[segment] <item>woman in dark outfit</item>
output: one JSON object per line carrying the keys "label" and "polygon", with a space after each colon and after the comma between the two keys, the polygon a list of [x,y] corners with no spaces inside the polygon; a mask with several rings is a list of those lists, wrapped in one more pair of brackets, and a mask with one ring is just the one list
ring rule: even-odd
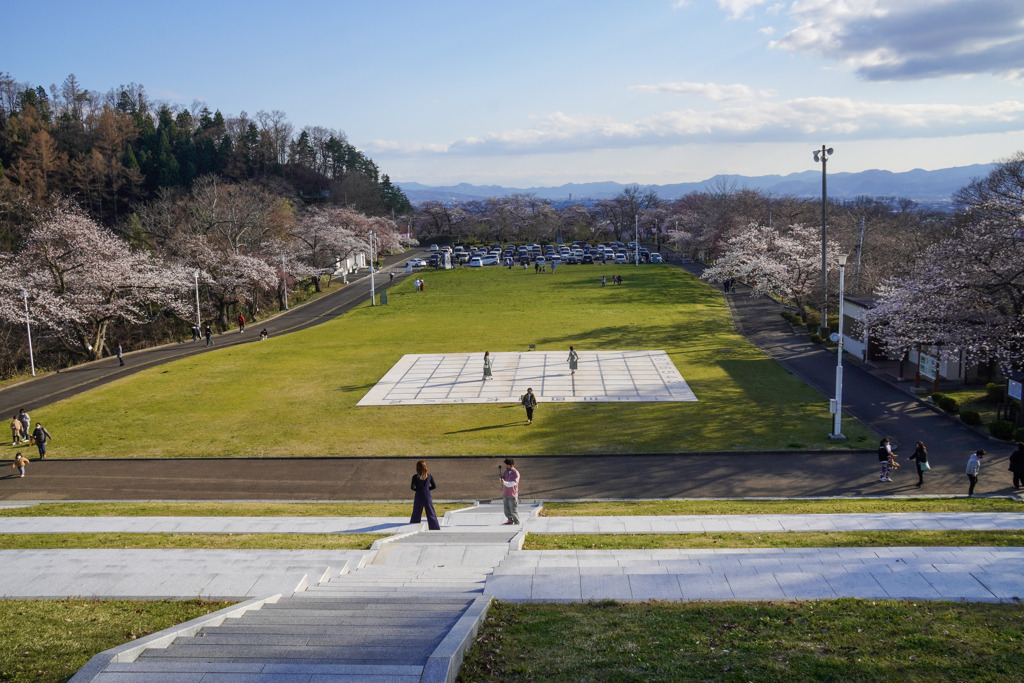
{"label": "woman in dark outfit", "polygon": [[411,488],[415,493],[413,510],[410,523],[421,523],[421,515],[425,510],[429,530],[440,530],[439,523],[433,506],[431,490],[437,488],[434,479],[428,472],[425,462],[421,460],[416,463],[416,474],[412,476]]}
{"label": "woman in dark outfit", "polygon": [[922,441],[917,441],[915,450],[911,458],[915,461],[917,472],[919,478],[916,486],[920,488],[923,483],[923,467],[930,467],[925,464],[928,462],[926,447]]}

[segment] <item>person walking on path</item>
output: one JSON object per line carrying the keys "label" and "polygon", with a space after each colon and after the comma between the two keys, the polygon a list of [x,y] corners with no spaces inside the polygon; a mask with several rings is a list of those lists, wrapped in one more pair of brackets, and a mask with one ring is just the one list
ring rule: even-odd
{"label": "person walking on path", "polygon": [[193,344],[198,341],[201,335],[201,330],[197,324],[193,324],[191,327],[192,339]]}
{"label": "person walking on path", "polygon": [[1013,486],[1014,490],[1019,490],[1024,482],[1024,442],[1018,442],[1016,450],[1009,456],[1009,470],[1013,475]]}
{"label": "person walking on path", "polygon": [[244,315],[241,313],[239,313],[237,319],[240,334],[244,332],[245,324],[246,321]]}
{"label": "person walking on path", "polygon": [[19,419],[22,424],[22,436],[23,440],[29,440],[31,424],[30,416],[23,407],[19,412]]}
{"label": "person walking on path", "polygon": [[966,471],[969,481],[969,487],[968,496],[973,496],[976,484],[977,484],[982,460],[986,452],[984,449],[978,449],[970,455],[967,465]]}
{"label": "person walking on path", "polygon": [[44,459],[46,454],[46,442],[54,437],[41,425],[42,424],[37,422],[36,427],[32,434],[32,438],[39,452],[40,459]]}
{"label": "person walking on path", "polygon": [[24,435],[22,422],[17,415],[13,415],[10,426],[12,433],[12,446],[16,446],[24,442]]}
{"label": "person walking on path", "polygon": [[891,448],[889,437],[881,439],[880,444],[877,450],[878,460],[880,464],[880,482],[892,482],[890,475],[895,466],[894,455]]}
{"label": "person walking on path", "polygon": [[212,329],[209,324],[205,327],[204,334],[206,341],[206,346],[209,346],[213,345],[212,334]]}
{"label": "person walking on path", "polygon": [[504,472],[499,465],[499,476],[502,483],[503,511],[507,520],[503,525],[517,525],[521,523],[518,514],[518,498],[520,474],[514,466],[514,460],[507,457],[504,461]]}
{"label": "person walking on path", "polygon": [[119,361],[119,366],[124,366],[122,344],[118,343],[116,351],[116,356]]}
{"label": "person walking on path", "polygon": [[28,464],[29,460],[23,456],[19,451],[15,456],[14,460],[12,464],[12,469],[17,469],[19,472],[19,476],[23,478],[25,474],[26,465]]}
{"label": "person walking on path", "polygon": [[574,375],[578,367],[578,353],[575,351],[573,346],[570,346],[569,354],[567,360],[572,375]]}
{"label": "person walking on path", "polygon": [[440,530],[440,526],[434,509],[431,491],[436,488],[436,484],[432,476],[428,472],[425,461],[421,460],[416,463],[416,474],[412,476],[411,488],[414,492],[414,502],[412,514],[410,520],[410,524],[417,524],[421,522],[422,514],[426,514],[429,530]]}
{"label": "person walking on path", "polygon": [[493,379],[492,370],[492,359],[489,354],[489,351],[486,351],[484,356],[483,363],[483,380],[489,380]]}
{"label": "person walking on path", "polygon": [[932,469],[928,463],[927,453],[927,449],[922,441],[917,441],[915,445],[915,450],[910,459],[915,460],[918,477],[917,487],[920,488],[923,483],[923,471]]}
{"label": "person walking on path", "polygon": [[527,420],[527,425],[532,424],[533,412],[538,403],[534,394],[533,393],[532,388],[528,388],[527,393],[521,396],[521,402],[525,409]]}

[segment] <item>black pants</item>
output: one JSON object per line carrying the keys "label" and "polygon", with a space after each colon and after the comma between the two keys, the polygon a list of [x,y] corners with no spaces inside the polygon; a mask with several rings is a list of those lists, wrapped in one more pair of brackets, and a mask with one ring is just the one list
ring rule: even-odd
{"label": "black pants", "polygon": [[978,475],[967,474],[970,483],[969,488],[968,495],[973,495],[975,487],[978,481]]}
{"label": "black pants", "polygon": [[525,407],[527,420],[532,422],[534,408],[531,406],[527,406]]}
{"label": "black pants", "polygon": [[1023,483],[1024,485],[1024,473],[1017,472],[1013,472],[1013,487],[1016,489],[1020,488]]}

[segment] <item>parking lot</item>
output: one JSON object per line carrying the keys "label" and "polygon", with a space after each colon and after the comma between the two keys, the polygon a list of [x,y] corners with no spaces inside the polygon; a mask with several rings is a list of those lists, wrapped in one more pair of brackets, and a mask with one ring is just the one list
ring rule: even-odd
{"label": "parking lot", "polygon": [[579,348],[579,367],[574,376],[569,372],[566,351],[491,352],[494,380],[483,380],[483,353],[411,354],[403,356],[359,402],[359,406],[488,403],[517,403],[528,387],[533,388],[539,402],[693,402],[698,400],[667,354],[657,350],[588,351]]}
{"label": "parking lot", "polygon": [[569,244],[550,244],[542,246],[538,244],[517,245],[511,244],[503,246],[499,244],[472,248],[466,245],[458,245],[454,247],[440,247],[435,244],[430,245],[431,254],[424,259],[414,259],[407,264],[409,269],[429,267],[437,268],[465,266],[470,267],[497,266],[508,266],[546,268],[567,265],[647,263],[663,263],[661,255],[640,245],[615,241],[593,245],[580,241]]}

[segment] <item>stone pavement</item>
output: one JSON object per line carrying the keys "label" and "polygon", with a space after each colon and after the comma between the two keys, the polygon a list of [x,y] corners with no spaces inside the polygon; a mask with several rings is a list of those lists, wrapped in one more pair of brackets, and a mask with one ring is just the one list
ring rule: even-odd
{"label": "stone pavement", "polygon": [[1024,589],[1024,549],[980,547],[522,551],[525,533],[666,533],[831,531],[893,529],[1023,529],[1024,513],[650,516],[636,517],[536,517],[540,505],[522,502],[523,527],[504,527],[501,505],[486,503],[446,513],[441,531],[428,531],[392,518],[11,518],[16,532],[61,533],[96,531],[207,533],[351,533],[371,529],[394,534],[366,551],[233,551],[87,550],[0,551],[8,579],[0,587],[6,598],[53,597],[221,598],[251,601],[97,655],[73,680],[106,683],[145,680],[202,681],[451,680],[484,617],[491,597],[506,601],[797,600],[839,598],[981,601],[1017,601]]}

